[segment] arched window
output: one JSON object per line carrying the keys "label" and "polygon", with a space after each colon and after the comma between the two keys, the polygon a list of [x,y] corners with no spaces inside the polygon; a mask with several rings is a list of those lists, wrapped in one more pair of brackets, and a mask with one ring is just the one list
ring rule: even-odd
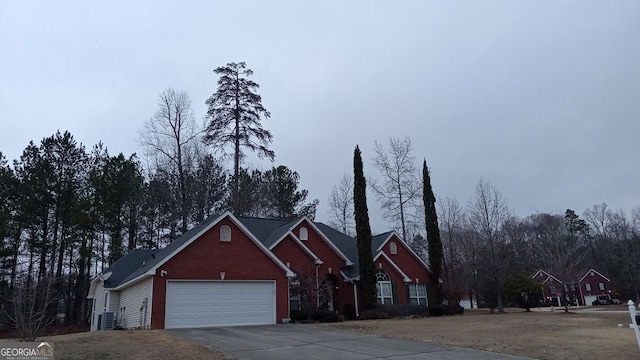
{"label": "arched window", "polygon": [[388,273],[380,269],[375,274],[376,278],[377,296],[377,300],[379,304],[393,304],[392,286],[390,277]]}
{"label": "arched window", "polygon": [[231,241],[231,230],[230,226],[226,225],[222,225],[220,229],[220,241]]}
{"label": "arched window", "polygon": [[390,254],[397,254],[397,246],[396,242],[391,241],[389,244]]}
{"label": "arched window", "polygon": [[302,240],[308,240],[308,231],[306,227],[301,227],[299,230],[299,239]]}

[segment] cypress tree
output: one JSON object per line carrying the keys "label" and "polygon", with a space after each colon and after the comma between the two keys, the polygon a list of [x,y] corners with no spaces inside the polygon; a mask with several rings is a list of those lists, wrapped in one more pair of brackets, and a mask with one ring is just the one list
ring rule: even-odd
{"label": "cypress tree", "polygon": [[425,212],[425,218],[427,237],[429,263],[434,275],[434,279],[436,286],[433,293],[432,300],[435,304],[441,303],[441,299],[439,285],[439,280],[442,274],[443,262],[443,249],[440,234],[435,203],[436,199],[433,193],[429,172],[425,159],[423,163],[423,197]]}
{"label": "cypress tree", "polygon": [[363,305],[363,310],[375,309],[377,304],[377,293],[372,252],[371,247],[372,238],[366,199],[366,181],[363,172],[363,165],[360,151],[357,145],[354,154],[354,212],[356,228],[358,255],[360,275],[360,286]]}

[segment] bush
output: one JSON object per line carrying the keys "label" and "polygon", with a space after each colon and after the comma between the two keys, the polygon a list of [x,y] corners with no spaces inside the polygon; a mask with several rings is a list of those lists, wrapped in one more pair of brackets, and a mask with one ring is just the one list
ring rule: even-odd
{"label": "bush", "polygon": [[461,305],[453,304],[448,305],[438,304],[440,305],[429,306],[429,315],[432,316],[455,315],[464,313],[464,309]]}
{"label": "bush", "polygon": [[385,313],[393,317],[398,317],[421,316],[425,316],[429,315],[428,309],[424,306],[415,304],[386,304],[382,305],[378,305],[377,310]]}
{"label": "bush", "polygon": [[385,312],[375,309],[371,309],[373,310],[367,310],[362,313],[360,317],[360,319],[364,320],[383,319],[390,319],[393,317],[392,316]]}
{"label": "bush", "polygon": [[429,306],[429,307],[428,311],[430,316],[443,316],[445,313],[445,306],[441,304],[439,304],[437,305]]}
{"label": "bush", "polygon": [[341,316],[331,311],[324,309],[315,309],[311,310],[292,310],[290,313],[291,321],[296,322],[336,322],[343,321]]}

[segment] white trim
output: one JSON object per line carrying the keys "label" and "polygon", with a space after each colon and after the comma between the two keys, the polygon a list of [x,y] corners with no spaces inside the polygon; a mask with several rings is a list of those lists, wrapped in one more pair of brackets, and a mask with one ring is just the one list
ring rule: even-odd
{"label": "white trim", "polygon": [[[320,236],[332,249],[337,254],[345,261],[345,265],[348,266],[353,265],[353,262],[340,251],[320,229],[316,226],[314,222],[310,220],[305,216],[303,216],[289,228],[289,232],[293,233],[293,229],[299,225],[304,221],[305,221],[312,227],[314,231],[320,235]],[[273,245],[271,245],[270,249],[274,248],[279,242],[283,240],[285,236],[280,237]]]}
{"label": "white trim", "polygon": [[319,261],[319,265],[323,263],[318,256],[314,253],[299,239],[296,236],[292,229],[290,229],[289,231],[282,236],[279,240],[269,247],[270,248],[268,249],[272,251],[275,247],[277,245],[288,236],[291,236],[298,245],[314,260]]}
{"label": "white trim", "polygon": [[260,241],[231,213],[227,211],[213,221],[199,232],[186,241],[179,247],[146,272],[144,275],[155,275],[155,271],[193,242],[217,224],[223,219],[227,217],[237,226],[261,249],[278,265],[285,271],[287,278],[296,275]]}
{"label": "white trim", "polygon": [[400,241],[396,241],[400,243],[401,243],[406,250],[411,254],[412,254],[415,259],[419,261],[420,264],[432,274],[433,274],[433,272],[427,264],[421,259],[395,231],[392,231],[389,235],[376,250],[376,252],[381,252],[384,247],[389,240],[394,236]]}
{"label": "white trim", "polygon": [[591,268],[585,274],[578,282],[579,283],[581,283],[587,276],[590,272],[594,272],[598,274],[600,276],[606,280],[610,282],[610,279],[603,275],[595,269]]}
{"label": "white trim", "polygon": [[547,276],[545,280],[541,283],[545,285],[547,281],[552,278],[558,282],[558,283],[563,284],[563,283],[561,280],[547,272],[543,270],[538,270],[532,277],[532,279],[536,280],[534,279],[539,275],[537,274],[542,273],[546,275]]}
{"label": "white trim", "polygon": [[373,261],[375,262],[378,258],[383,257],[387,260],[390,264],[403,278],[403,282],[406,283],[410,283],[411,279],[399,268],[397,264],[390,259],[384,252],[380,251],[374,258]]}
{"label": "white trim", "polygon": [[135,278],[134,278],[127,282],[120,285],[115,288],[108,288],[111,290],[121,290],[137,283],[144,280],[153,275],[149,275],[145,273]]}

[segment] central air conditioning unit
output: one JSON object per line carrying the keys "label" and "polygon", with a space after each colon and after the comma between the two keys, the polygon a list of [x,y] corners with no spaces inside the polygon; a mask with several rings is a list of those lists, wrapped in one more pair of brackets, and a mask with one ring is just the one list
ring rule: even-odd
{"label": "central air conditioning unit", "polygon": [[114,329],[115,323],[115,312],[103,312],[101,322],[101,329],[99,330],[110,330]]}

